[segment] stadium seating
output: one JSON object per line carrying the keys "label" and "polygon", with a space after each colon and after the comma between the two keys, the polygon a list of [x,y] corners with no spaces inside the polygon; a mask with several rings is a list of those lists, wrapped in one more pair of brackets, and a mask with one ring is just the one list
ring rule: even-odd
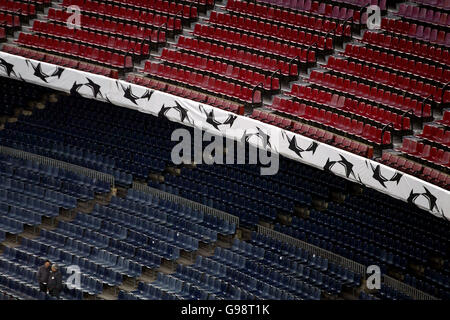
{"label": "stadium seating", "polygon": [[[40,292],[34,274],[46,257],[60,266],[64,278],[69,277],[69,265],[81,266],[81,288],[64,287],[61,298],[71,300],[99,297],[120,287],[126,279],[137,280],[135,288],[116,290],[114,298],[121,300],[156,299],[310,300],[358,298],[362,300],[411,300],[412,288],[383,286],[379,291],[362,290],[363,276],[333,259],[338,255],[365,266],[377,264],[384,274],[439,299],[450,299],[448,221],[434,217],[421,209],[295,161],[280,158],[280,170],[275,176],[259,176],[260,165],[205,165],[175,166],[171,161],[171,132],[182,125],[135,111],[84,98],[60,94],[30,84],[1,78],[0,83],[0,145],[113,175],[118,191],[99,202],[99,195],[111,192],[109,183],[38,162],[0,154],[0,241],[5,249],[0,256],[0,299],[54,299]],[[384,0],[370,0],[370,4],[380,6],[382,17],[380,30],[366,30],[366,0],[262,0],[258,1],[228,0],[218,5],[213,1],[65,0],[59,4],[46,0],[22,1],[0,0],[0,34],[1,50],[24,57],[120,79],[213,106],[288,130],[383,163],[450,191],[450,115],[449,66],[448,1],[421,0],[405,3],[388,3]],[[71,28],[67,23],[71,4],[81,7],[81,27]],[[215,209],[239,217],[239,227],[207,212]],[[288,238],[289,243],[258,232],[256,225],[264,225]],[[165,195],[161,197],[131,188],[137,180]],[[59,219],[62,211],[75,212],[75,218]],[[139,277],[151,271],[157,278],[150,282]],[[179,263],[180,258],[192,257],[191,265]],[[170,266],[172,273],[162,272],[161,266]],[[88,210],[78,208],[84,202],[91,204]],[[35,108],[36,103],[45,104],[45,108]],[[33,229],[35,238],[26,234]]]}

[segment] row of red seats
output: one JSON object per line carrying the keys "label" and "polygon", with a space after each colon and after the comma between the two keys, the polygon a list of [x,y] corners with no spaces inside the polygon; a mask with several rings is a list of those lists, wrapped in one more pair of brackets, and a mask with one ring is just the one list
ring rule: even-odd
{"label": "row of red seats", "polygon": [[145,77],[130,74],[127,77],[127,81],[150,88],[160,91],[166,92],[172,94],[192,100],[207,104],[228,111],[236,113],[242,115],[244,114],[244,110],[243,106],[232,102],[227,100],[222,99],[212,96],[193,90],[187,88],[183,88],[178,86],[169,84],[159,81]]}
{"label": "row of red seats", "polygon": [[[88,30],[70,29],[63,25],[56,25],[52,23],[48,23],[35,20],[33,26],[33,31],[42,34],[57,37],[66,40],[71,40],[80,44],[86,44],[99,47],[105,50],[119,51],[124,54],[128,52],[132,52],[139,56],[148,56],[150,52],[149,44],[137,42],[126,39],[118,38],[104,34],[86,31]],[[156,31],[154,31],[154,36],[156,37]]]}
{"label": "row of red seats", "polygon": [[[81,25],[83,29],[87,28],[108,33],[113,33],[121,35],[124,34],[131,37],[138,38],[145,37],[142,30],[155,29],[167,22],[167,28],[164,28],[161,32],[161,42],[165,42],[165,35],[163,35],[164,30],[179,32],[182,30],[181,21],[179,18],[168,17],[157,14],[143,12],[138,21],[140,24],[145,26],[145,28],[132,24],[136,21],[117,22],[114,18],[104,19],[98,17],[81,14],[80,18],[81,20]],[[53,8],[49,8],[48,16],[48,20],[66,23],[70,17],[71,13]]]}
{"label": "row of red seats", "polygon": [[450,69],[446,68],[438,67],[410,59],[404,58],[397,55],[389,54],[385,52],[355,45],[347,44],[345,50],[345,55],[364,61],[370,62],[379,65],[386,66],[395,70],[417,75],[429,79],[441,82],[445,84],[450,81]]}
{"label": "row of red seats", "polygon": [[[343,97],[334,94],[332,100],[340,99],[345,100],[340,109],[335,108],[334,112],[355,118],[364,119],[365,121],[369,120],[373,122],[377,127],[381,127],[389,123],[393,124],[395,130],[400,130],[407,131],[411,130],[411,123],[410,118],[402,116],[384,109],[375,107],[358,100],[354,100]],[[281,97],[276,96],[273,101],[273,105],[279,111],[295,115],[305,108],[306,105],[302,106],[301,102],[279,98]],[[325,107],[321,106],[322,109],[328,109]],[[337,105],[334,102],[333,105]]]}
{"label": "row of red seats", "polygon": [[157,0],[155,1],[151,0],[147,1],[140,6],[129,10],[126,8],[127,2],[115,2],[117,5],[106,4],[99,1],[81,0],[64,0],[62,4],[64,6],[77,5],[84,11],[90,12],[95,14],[99,14],[116,17],[126,17],[132,21],[138,17],[141,10],[152,11],[156,13],[164,13],[176,16],[180,11],[183,18],[192,19],[198,19],[197,7],[193,6],[185,5],[179,3]]}
{"label": "row of red seats", "polygon": [[5,28],[1,27],[0,28],[0,42],[2,42],[6,40],[6,32]]}
{"label": "row of red seats", "polygon": [[438,30],[437,28],[425,27],[422,25],[418,25],[415,23],[411,23],[400,20],[389,18],[382,18],[381,23],[381,28],[384,30],[418,39],[423,41],[445,46],[450,46],[450,34],[442,30]]}
{"label": "row of red seats", "polygon": [[96,62],[103,65],[114,68],[121,69],[125,68],[128,69],[133,66],[132,57],[92,47],[93,46],[79,45],[79,44],[47,37],[23,33],[21,32],[17,41],[19,44],[41,50],[48,51],[52,53],[66,55],[70,57],[83,59]]}
{"label": "row of red seats", "polygon": [[382,154],[381,162],[389,166],[410,174],[432,183],[440,186],[446,189],[450,190],[450,176],[436,169],[433,169],[416,162],[409,160],[403,157],[389,152],[386,152]]}
{"label": "row of red seats", "polygon": [[170,80],[194,87],[200,90],[205,90],[214,95],[220,95],[229,100],[236,100],[241,103],[257,105],[261,104],[261,90],[255,90],[254,97],[252,89],[240,86],[240,85],[218,79],[187,70],[147,61],[145,67],[144,71],[150,75],[165,80]]}
{"label": "row of red seats", "polygon": [[[314,72],[309,80],[314,83],[321,84],[325,87],[335,86],[336,90],[353,95],[358,99],[362,97],[372,102],[382,105],[384,109],[389,109],[394,112],[402,111],[404,112],[412,109],[414,113],[417,117],[422,117],[422,103],[414,99],[379,89],[375,87],[371,87],[363,83],[359,83],[355,81],[342,81],[340,85],[332,83],[324,83],[324,78],[314,78],[322,76]],[[302,98],[314,95],[314,89],[310,87],[294,84],[288,94],[294,96]],[[425,104],[423,108],[423,117],[431,117],[431,105]],[[331,97],[331,93],[324,91],[320,91],[322,95]],[[332,103],[330,97],[329,101]],[[323,73],[318,72],[323,75]]]}
{"label": "row of red seats", "polygon": [[12,26],[16,27],[20,26],[21,22],[20,21],[20,17],[16,15],[8,14],[3,13],[5,12],[0,12],[0,25],[4,25],[9,28],[14,27]]}
{"label": "row of red seats", "polygon": [[403,146],[398,150],[423,162],[438,166],[444,169],[445,167],[450,168],[450,151],[445,151],[444,149],[433,147],[429,144],[421,141],[414,137],[405,137],[403,140]]}
{"label": "row of red seats", "polygon": [[392,50],[399,51],[402,53],[407,53],[413,56],[422,57],[434,61],[438,61],[445,64],[450,65],[450,57],[449,50],[445,48],[438,47],[419,42],[385,34],[377,32],[370,31],[366,31],[363,36],[363,42],[383,48],[387,48]]}
{"label": "row of red seats", "polygon": [[434,124],[425,124],[424,128],[422,133],[417,135],[419,137],[428,140],[432,142],[436,142],[443,145],[450,147],[450,130],[446,130],[446,129],[441,127]]}
{"label": "row of red seats", "polygon": [[450,110],[444,110],[443,117],[443,119],[436,122],[449,128],[450,128]]}
{"label": "row of red seats", "polygon": [[[298,73],[298,68],[297,64],[283,61],[259,54],[253,53],[248,50],[241,50],[227,46],[197,39],[180,36],[178,40],[177,47],[212,57],[218,57],[235,63],[239,63],[256,68],[265,72],[273,72],[281,69],[282,76],[296,76]],[[306,59],[307,51],[304,49],[298,48],[298,55],[303,63],[315,63],[315,51],[310,51],[308,57],[308,62]]]}
{"label": "row of red seats", "polygon": [[413,2],[424,5],[424,6],[433,7],[437,9],[439,9],[450,10],[450,0],[414,0],[411,2]]}
{"label": "row of red seats", "polygon": [[[256,37],[242,33],[231,31],[211,26],[196,24],[194,30],[194,34],[195,36],[222,42],[226,43],[229,46],[233,46],[240,45],[248,50],[250,49],[257,50],[265,55],[275,55],[281,58],[288,59],[292,58],[293,59],[298,56],[298,51],[296,47],[266,39],[264,38]],[[307,54],[305,49],[305,56]]]}
{"label": "row of red seats", "polygon": [[[304,104],[302,102],[298,111],[296,111],[294,115],[305,120],[314,122],[327,127],[332,130],[338,130],[364,140],[377,145],[389,145],[392,143],[391,138],[391,134],[389,131],[385,131],[383,135],[383,139],[381,140],[382,129],[357,120],[334,112]],[[277,105],[272,104],[271,108],[278,110]]]}
{"label": "row of red seats", "polygon": [[277,116],[272,113],[262,111],[255,109],[250,117],[263,122],[275,125],[284,129],[286,129],[311,138],[346,150],[365,157],[372,158],[373,154],[373,147],[367,145],[335,134],[329,131],[325,130],[303,123],[293,121]]}
{"label": "row of red seats", "polygon": [[[405,93],[412,93],[422,97],[426,97],[432,94],[435,101],[440,101],[442,92],[442,88],[422,82],[412,78],[401,75],[378,68],[355,62],[330,56],[325,67],[329,69],[375,82],[375,84],[379,84],[405,91]],[[450,98],[450,91],[449,96],[444,98]]]}
{"label": "row of red seats", "polygon": [[29,16],[35,16],[36,14],[36,9],[34,4],[25,2],[21,2],[10,0],[0,0],[0,10],[11,13],[19,14],[26,17]]}
{"label": "row of red seats", "polygon": [[259,121],[273,125],[287,130],[291,130],[293,121],[289,119],[276,115],[273,113],[266,112],[255,109],[254,109],[252,114],[250,117]]}
{"label": "row of red seats", "polygon": [[255,19],[213,11],[210,16],[209,23],[233,28],[244,31],[254,33],[262,37],[270,37],[274,38],[278,41],[285,41],[294,44],[309,46],[315,43],[320,50],[329,50],[333,49],[333,38],[321,36],[312,33],[299,30],[295,28],[286,27],[266,22],[259,21]]}
{"label": "row of red seats", "polygon": [[9,44],[4,44],[3,51],[13,54],[36,60],[50,63],[61,66],[93,73],[106,76],[117,79],[118,78],[118,74],[117,70],[112,69],[88,63],[82,62],[77,59],[72,59],[58,56],[26,48],[17,47],[17,46]]}
{"label": "row of red seats", "polygon": [[[107,0],[107,2],[112,2],[123,3],[137,7],[144,7],[151,4],[157,2],[153,0]],[[186,3],[191,3],[211,6],[209,5],[214,5],[214,0],[182,0],[177,2]]]}
{"label": "row of red seats", "polygon": [[[242,15],[244,13],[254,18],[267,20],[274,24],[282,23],[293,26],[306,28],[307,29],[327,33],[331,30],[335,30],[335,35],[342,35],[344,27],[342,23],[338,23],[325,19],[287,10],[264,6],[264,5],[257,3],[255,4],[251,2],[236,0],[228,0],[226,7],[228,11]],[[346,25],[344,34],[347,36],[351,36],[351,29],[350,25]],[[211,15],[215,13],[212,11]]]}
{"label": "row of red seats", "polygon": [[219,76],[238,81],[243,85],[246,85],[252,87],[262,83],[266,91],[276,91],[280,90],[280,85],[279,78],[276,77],[266,76],[258,72],[254,72],[245,68],[238,67],[216,60],[204,58],[194,55],[164,48],[160,57],[162,60],[182,66],[185,66],[193,69],[198,72],[208,72],[214,76]]}
{"label": "row of red seats", "polygon": [[[147,10],[151,10],[169,13],[174,15],[179,14],[180,11],[184,11],[183,12],[184,17],[190,17],[191,20],[198,18],[198,10],[197,6],[203,5],[204,0],[189,0],[191,1],[183,0],[144,0],[140,1],[132,0],[99,0],[107,3],[111,2],[123,6],[131,6],[137,9],[146,8]],[[212,0],[207,0],[210,6]]]}
{"label": "row of red seats", "polygon": [[353,95],[356,99],[363,98],[368,100],[372,103],[378,103],[384,107],[406,111],[412,110],[417,117],[431,117],[431,104],[425,104],[423,108],[423,116],[422,113],[422,107],[423,103],[411,98],[402,96],[388,90],[379,89],[375,86],[371,86],[357,81],[351,81],[345,78],[336,76],[329,73],[325,73],[314,70],[310,75],[309,81],[320,86]]}
{"label": "row of red seats", "polygon": [[450,26],[450,17],[447,13],[436,10],[429,9],[422,7],[415,6],[402,3],[399,7],[398,15],[405,18],[421,21],[430,24],[434,24],[444,26]]}

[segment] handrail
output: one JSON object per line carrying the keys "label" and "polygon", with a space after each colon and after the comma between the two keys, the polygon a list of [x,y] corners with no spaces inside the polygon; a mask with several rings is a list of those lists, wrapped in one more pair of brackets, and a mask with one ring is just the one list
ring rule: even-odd
{"label": "handrail", "polygon": [[274,71],[270,76],[271,80],[270,85],[270,89],[272,92],[273,88],[273,77],[275,74],[275,73],[279,72],[280,76],[280,80],[282,76],[281,69],[278,69]]}
{"label": "handrail", "polygon": [[[300,56],[296,55],[298,56],[293,57],[290,61],[289,59],[288,65],[289,63],[288,74],[289,72],[288,76],[292,75],[291,74],[291,69],[292,61],[295,61],[293,60],[298,59],[301,63],[301,59]],[[307,52],[307,57],[306,59],[308,58],[308,54]],[[306,60],[306,62],[309,61],[307,60]]]}
{"label": "handrail", "polygon": [[393,131],[395,128],[392,122],[389,123],[383,126],[382,131],[381,129],[380,145],[383,145],[383,140],[384,132],[388,129],[386,128],[391,127]]}
{"label": "handrail", "polygon": [[[431,96],[431,101],[434,101],[433,96],[433,94],[431,94],[429,95],[422,100],[421,113],[421,120],[423,123],[423,117],[424,111],[425,101],[430,99]],[[433,109],[432,107],[431,109],[431,116],[433,117],[434,114]]]}
{"label": "handrail", "polygon": [[[14,22],[15,21],[14,16],[16,13],[20,13],[22,10],[22,8],[19,8],[19,9],[13,12],[12,19],[12,29],[16,28],[15,27]],[[19,18],[20,20],[20,15]]]}
{"label": "handrail", "polygon": [[444,102],[445,101],[443,101],[446,88],[449,86],[450,86],[450,81],[448,82],[443,86],[441,94],[441,100],[440,104],[442,108]]}
{"label": "handrail", "polygon": [[264,84],[261,82],[259,83],[253,87],[252,92],[252,105],[254,105],[254,99],[255,93],[257,88],[260,87],[261,87],[263,92],[264,88]]}
{"label": "handrail", "polygon": [[181,12],[182,13],[181,16],[181,22],[183,18],[183,9],[179,10],[175,15],[174,18],[174,22],[175,24],[175,20],[176,20],[179,13]]}
{"label": "handrail", "polygon": [[194,2],[191,2],[190,6],[189,7],[189,15],[188,20],[190,20],[192,15],[192,8],[194,4]]}
{"label": "handrail", "polygon": [[141,42],[140,47],[140,55],[143,56],[143,51],[144,45],[146,40],[148,39],[149,45],[150,47],[151,41],[151,33],[147,39],[145,36],[144,36]]}
{"label": "handrail", "polygon": [[345,28],[346,24],[350,21],[351,25],[350,23],[350,40],[352,40],[352,33],[354,21],[353,17],[350,17],[345,20],[344,21],[342,24],[342,36],[346,37],[345,36]]}
{"label": "handrail", "polygon": [[[130,48],[124,56],[124,68],[126,68],[126,60],[127,56],[131,56],[132,60],[133,60],[133,59],[135,52],[134,48]],[[132,53],[129,52],[131,51]]]}
{"label": "handrail", "polygon": [[370,6],[371,6],[371,2],[372,1],[368,0],[368,2],[365,6],[361,7],[362,8],[358,11],[359,13],[359,24],[361,25],[362,16],[362,12]]}
{"label": "handrail", "polygon": [[160,37],[160,33],[161,27],[165,25],[166,29],[166,33],[167,31],[167,23],[165,22],[163,23],[158,27],[157,34],[157,46],[159,43]]}
{"label": "handrail", "polygon": [[[306,50],[306,61],[308,64],[309,53],[311,48],[312,49],[314,46],[317,50],[318,49],[317,42],[312,43],[311,46],[310,44]],[[317,57],[316,58],[317,60]]]}
{"label": "handrail", "polygon": [[[406,111],[402,114],[401,132],[402,130],[403,132],[404,127],[404,123],[405,115],[409,113],[412,115],[410,116],[414,116],[414,110],[412,109],[410,109]],[[413,124],[411,121],[411,130],[413,130]]]}

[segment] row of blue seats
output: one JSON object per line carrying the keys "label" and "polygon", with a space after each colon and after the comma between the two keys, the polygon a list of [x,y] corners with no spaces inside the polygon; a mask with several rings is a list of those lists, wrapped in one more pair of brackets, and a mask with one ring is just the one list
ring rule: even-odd
{"label": "row of blue seats", "polygon": [[[312,218],[321,219],[321,216],[332,220],[327,223],[335,225],[342,224],[340,219],[347,220],[355,224],[359,224],[370,229],[374,236],[386,236],[377,241],[382,243],[386,237],[397,238],[402,242],[414,244],[415,247],[422,248],[437,254],[445,254],[447,244],[447,240],[443,241],[437,234],[432,234],[423,230],[420,224],[412,226],[407,223],[403,223],[400,221],[392,221],[392,219],[385,219],[376,212],[362,212],[359,208],[356,212],[352,207],[331,203],[327,210],[326,214],[321,215],[320,212],[313,212]],[[388,211],[394,211],[387,208]],[[399,250],[404,252],[404,249]],[[388,239],[387,242],[392,241]]]}
{"label": "row of blue seats", "polygon": [[[263,247],[266,251],[269,250],[292,260],[297,260],[301,255],[296,254],[299,248],[287,243],[256,232],[251,232],[251,243],[255,245]],[[327,274],[346,283],[351,286],[359,286],[361,283],[361,275],[353,272],[352,271],[341,266],[327,261]],[[296,270],[303,270],[304,269],[302,264],[291,264],[291,266],[295,266]],[[316,264],[315,268],[319,270],[323,269],[324,267],[322,262]],[[308,254],[308,262],[310,259],[311,254]],[[303,258],[302,263],[306,263]]]}
{"label": "row of blue seats", "polygon": [[228,295],[228,283],[224,280],[204,272],[198,270],[190,266],[187,266],[182,264],[178,264],[175,273],[171,275],[175,278],[195,286],[209,294],[213,294],[217,299],[225,299],[223,298],[232,299],[236,297]]}
{"label": "row of blue seats", "polygon": [[[14,178],[21,180],[28,181],[37,184],[45,185],[47,180],[50,186],[55,187],[51,189],[59,190],[60,185],[65,183],[66,185],[71,186],[74,184],[80,187],[86,188],[91,192],[104,193],[110,191],[110,186],[108,182],[100,180],[56,167],[48,166],[34,161],[12,157],[5,155],[0,155],[0,162],[7,166],[0,166],[0,172],[10,173],[7,175],[11,177],[14,172]],[[90,194],[85,192],[86,196]],[[89,199],[93,199],[92,195]]]}
{"label": "row of blue seats", "polygon": [[22,182],[17,180],[0,176],[0,187],[18,192],[27,195],[40,198],[48,202],[62,207],[65,209],[71,209],[77,207],[77,200],[75,197],[36,185]]}
{"label": "row of blue seats", "polygon": [[12,138],[17,138],[17,132],[10,132],[8,137],[7,135],[7,129],[4,130],[0,131],[0,137],[2,140],[2,144],[8,147],[25,151],[27,152],[36,154],[62,161],[99,171],[114,176],[116,183],[128,186],[132,184],[132,175],[125,172],[108,167],[103,164],[99,164],[86,161],[83,157],[75,156],[66,152],[66,153],[61,152],[64,148],[64,144],[55,144],[46,140],[40,139],[36,135],[33,142],[27,143],[21,141],[30,141],[34,139],[29,135],[23,140],[17,140]]}
{"label": "row of blue seats", "polygon": [[[91,215],[78,213],[72,223],[60,222],[57,230],[59,233],[78,238],[87,243],[99,248],[108,248],[108,250],[115,250],[120,253],[134,258],[137,262],[142,263],[148,267],[159,266],[161,262],[161,257],[171,260],[176,260],[180,255],[180,250],[179,248],[164,241],[153,238],[135,231],[127,229],[118,225]],[[153,252],[158,254],[158,256],[153,255],[149,256],[146,254],[145,247]],[[92,230],[89,230],[80,231],[84,228],[88,228]],[[121,238],[123,241],[116,241]],[[136,247],[142,248],[136,250]],[[111,238],[116,236],[116,239]]]}
{"label": "row of blue seats", "polygon": [[[207,197],[208,201],[207,206],[216,207],[215,203],[219,202],[223,203],[229,207],[233,206],[241,210],[245,210],[255,214],[261,215],[270,220],[276,220],[277,208],[291,212],[293,209],[293,205],[287,203],[285,206],[283,201],[282,206],[276,204],[280,201],[275,201],[270,205],[265,203],[265,201],[260,198],[256,198],[250,197],[252,191],[248,190],[246,193],[238,194],[233,194],[231,190],[233,190],[231,186],[227,191],[221,191],[217,188],[209,188],[200,181],[192,181],[181,176],[167,176],[164,183],[178,188],[182,190],[181,195],[186,193],[193,194],[197,194],[200,196]],[[262,193],[257,197],[261,196],[264,199],[264,195]]]}
{"label": "row of blue seats", "polygon": [[[59,249],[45,243],[39,243],[38,240],[24,240],[20,248],[24,250],[30,255],[45,256],[54,263],[60,264],[61,269],[71,265],[76,265],[80,267],[80,271],[85,275],[110,286],[120,285],[122,282],[122,275],[123,274],[112,268],[117,266],[118,256],[107,256],[112,260],[108,260],[108,264],[104,263],[105,259],[105,251],[94,247],[89,257],[83,257],[70,253],[70,249]],[[123,268],[123,260],[122,263]]]}
{"label": "row of blue seats", "polygon": [[12,219],[20,222],[26,225],[35,226],[42,224],[42,215],[33,212],[19,207],[10,206],[5,203],[0,202],[0,220],[4,217]]}
{"label": "row of blue seats", "polygon": [[448,281],[443,279],[444,275],[439,274],[439,275],[434,274],[427,277],[421,278],[420,279],[415,276],[409,274],[405,274],[404,277],[403,282],[419,290],[427,293],[433,296],[441,298],[443,300],[450,300],[450,293],[448,289]]}
{"label": "row of blue seats", "polygon": [[[292,223],[292,227],[317,236],[322,237],[327,240],[341,244],[345,243],[354,248],[358,248],[366,253],[371,257],[381,257],[382,261],[389,263],[392,261],[394,265],[403,268],[407,265],[406,258],[413,258],[422,262],[426,261],[425,253],[418,248],[409,246],[397,240],[383,238],[364,227],[359,228],[352,224],[343,223],[339,225],[315,223],[304,219],[293,219]],[[344,240],[341,240],[340,233],[344,236]],[[350,239],[345,239],[345,234],[350,237]],[[393,252],[397,252],[395,257]]]}
{"label": "row of blue seats", "polygon": [[[233,181],[229,178],[225,178],[209,174],[195,169],[191,170],[185,170],[187,169],[181,171],[181,176],[176,176],[166,175],[165,182],[172,185],[184,185],[186,179],[192,182],[195,183],[202,181],[201,187],[198,191],[206,194],[210,188],[212,192],[208,193],[217,198],[222,198],[224,193],[235,195],[250,199],[256,199],[265,205],[290,212],[292,211],[293,203],[292,198],[284,197],[278,194],[264,190],[258,190],[254,185],[250,185],[243,181]],[[294,198],[297,199],[298,195]],[[224,201],[228,201],[225,198]]]}
{"label": "row of blue seats", "polygon": [[55,217],[59,215],[59,206],[41,200],[37,198],[21,194],[10,190],[0,189],[0,201],[8,204],[17,206],[32,210],[42,214],[43,216],[48,217]]}
{"label": "row of blue seats", "polygon": [[[144,234],[149,237],[158,239],[167,242],[187,251],[194,251],[198,249],[198,239],[164,226],[158,223],[155,223],[142,218],[137,218],[127,214],[121,213],[123,214],[117,213],[120,211],[112,210],[108,210],[108,216],[94,211],[92,214],[100,218],[104,218],[104,229],[112,234],[119,239],[125,239],[127,236],[127,228],[135,230]],[[106,219],[108,219],[114,222],[107,222]]]}
{"label": "row of blue seats", "polygon": [[[432,215],[427,215],[420,209],[415,206],[406,205],[401,201],[385,195],[375,192],[367,188],[361,196],[357,196],[353,195],[348,197],[344,203],[346,208],[354,208],[378,218],[389,222],[393,225],[405,226],[408,229],[416,230],[426,237],[437,239],[443,243],[449,244],[448,233],[448,222],[444,219],[440,219]],[[380,210],[380,206],[383,206],[383,210]]]}
{"label": "row of blue seats", "polygon": [[[271,195],[275,199],[280,199],[292,201],[305,204],[310,202],[306,193],[324,197],[329,193],[316,192],[316,187],[308,179],[298,179],[294,181],[289,181],[293,179],[285,177],[280,177],[281,173],[271,176],[261,176],[257,165],[234,165],[218,166],[198,165],[195,170],[182,169],[182,174],[187,176],[192,180],[206,180],[209,184],[222,186],[224,182],[230,183],[237,183],[237,185],[245,185],[252,188],[253,192],[260,192]],[[227,188],[231,190],[234,188]]]}
{"label": "row of blue seats", "polygon": [[292,227],[276,224],[274,230],[291,236],[292,237],[302,240],[322,248],[326,250],[334,252],[347,258],[358,262],[365,265],[377,264],[380,268],[384,268],[386,264],[392,265],[402,270],[406,270],[407,262],[406,258],[398,255],[395,255],[372,244],[368,244],[365,242],[361,242],[363,246],[358,248],[358,243],[355,238],[345,234],[337,233],[336,237],[332,237],[336,240],[325,239],[321,234],[314,234],[300,231]]}
{"label": "row of blue seats", "polygon": [[[143,204],[143,207],[138,207],[140,212],[149,210],[148,205],[159,208],[169,214],[189,220],[194,223],[199,223],[203,226],[215,230],[219,233],[226,235],[230,235],[234,234],[236,228],[235,224],[231,223],[212,215],[206,214],[198,210],[194,210],[190,207],[167,200],[159,199],[148,193],[138,191],[130,188],[127,193],[127,200],[131,200]],[[133,208],[133,204],[122,199],[116,197],[112,202],[111,206],[117,206],[126,209],[130,207]]]}
{"label": "row of blue seats", "polygon": [[[186,189],[179,189],[175,187],[170,186],[166,186],[166,184],[157,182],[150,180],[148,182],[148,186],[157,189],[185,198],[222,211],[233,215],[239,218],[240,225],[247,226],[256,226],[259,222],[259,215],[254,213],[248,212],[237,206],[228,205],[220,201],[216,201],[213,203],[210,202],[212,201],[208,196],[198,193],[193,193]],[[266,211],[270,211],[270,208],[265,207]]]}

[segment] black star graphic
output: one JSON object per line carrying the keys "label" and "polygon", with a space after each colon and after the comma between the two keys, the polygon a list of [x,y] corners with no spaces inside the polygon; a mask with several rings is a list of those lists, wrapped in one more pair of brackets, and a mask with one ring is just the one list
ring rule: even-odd
{"label": "black star graphic", "polygon": [[57,67],[55,71],[50,74],[46,74],[46,73],[42,71],[42,67],[41,63],[39,63],[35,66],[31,61],[27,60],[26,59],[27,64],[31,64],[31,65],[34,70],[34,71],[33,75],[41,79],[42,81],[47,83],[48,82],[47,79],[51,77],[58,77],[59,80],[61,76],[64,71],[64,68],[60,67]]}
{"label": "black star graphic", "polygon": [[267,148],[267,146],[271,147],[270,138],[271,137],[264,132],[258,127],[256,127],[258,131],[257,133],[253,133],[247,134],[247,130],[246,129],[241,139],[241,142],[244,143],[249,141],[250,137],[255,136],[256,136],[262,140],[264,149],[265,148]]}
{"label": "black star graphic", "polygon": [[88,82],[89,83],[83,84],[92,89],[94,97],[97,98],[97,95],[100,93],[101,96],[100,89],[102,87],[91,80],[92,79],[86,78]]}
{"label": "black star graphic", "polygon": [[341,155],[340,154],[341,160],[333,161],[330,160],[330,157],[327,161],[324,167],[324,170],[330,172],[332,172],[331,169],[336,163],[340,164],[344,167],[346,174],[347,179],[350,175],[351,173],[354,177],[355,175],[353,171],[353,164],[346,159]]}
{"label": "black star graphic", "polygon": [[296,153],[301,159],[302,157],[301,153],[303,152],[312,151],[313,155],[317,149],[318,143],[314,141],[310,144],[306,150],[298,146],[296,136],[294,136],[290,139],[286,134],[287,139],[289,142],[289,149]]}
{"label": "black star graphic", "polygon": [[384,188],[387,188],[385,184],[385,182],[392,181],[396,181],[398,185],[403,175],[402,173],[396,172],[392,178],[390,179],[385,178],[381,173],[381,169],[380,165],[378,165],[374,168],[371,163],[371,167],[373,172],[373,178],[379,182]]}
{"label": "black star graphic", "polygon": [[70,90],[70,94],[75,96],[79,96],[79,97],[81,96],[78,91],[83,85],[84,84],[79,84],[75,81],[72,86]]}
{"label": "black star graphic", "polygon": [[435,207],[438,212],[439,210],[436,203],[437,198],[424,186],[423,187],[425,191],[424,193],[415,193],[412,189],[409,196],[407,200],[408,203],[413,204],[414,204],[418,197],[422,196],[428,200],[429,204],[429,210],[432,211]]}
{"label": "black star graphic", "polygon": [[122,87],[124,91],[124,98],[126,98],[132,102],[137,105],[136,100],[140,98],[139,97],[133,94],[131,89],[131,85],[130,84],[127,88]]}
{"label": "black star graphic", "polygon": [[174,101],[176,105],[175,107],[172,107],[180,113],[180,121],[183,122],[184,122],[185,119],[188,119],[188,122],[190,122],[187,109],[186,109],[179,104],[176,100]]}
{"label": "black star graphic", "polygon": [[10,63],[9,63],[2,58],[0,58],[0,66],[4,68],[5,71],[9,78],[12,72],[15,76],[16,74],[14,70],[13,71],[14,65]]}

